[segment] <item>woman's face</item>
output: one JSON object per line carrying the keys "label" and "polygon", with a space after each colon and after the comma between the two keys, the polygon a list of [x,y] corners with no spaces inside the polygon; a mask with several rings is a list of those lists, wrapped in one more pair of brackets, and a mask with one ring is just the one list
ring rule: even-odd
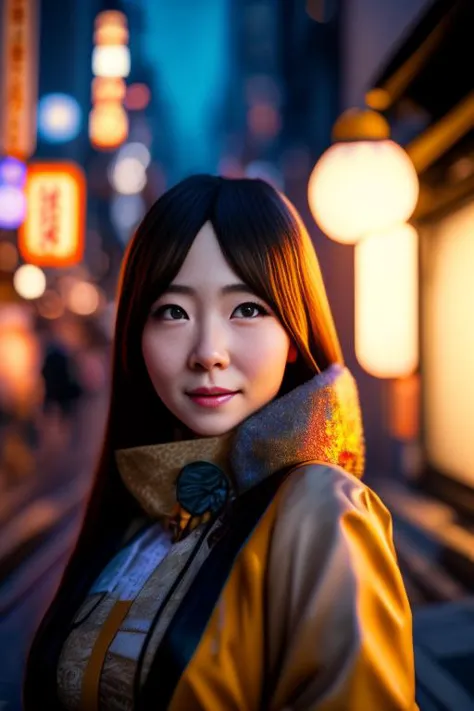
{"label": "woman's face", "polygon": [[201,436],[215,436],[227,433],[274,398],[280,389],[287,361],[296,359],[296,351],[282,325],[266,303],[255,295],[236,275],[225,260],[212,227],[208,221],[197,235],[179,273],[166,291],[153,304],[142,335],[142,351],[149,375],[156,392],[168,409],[192,432]]}

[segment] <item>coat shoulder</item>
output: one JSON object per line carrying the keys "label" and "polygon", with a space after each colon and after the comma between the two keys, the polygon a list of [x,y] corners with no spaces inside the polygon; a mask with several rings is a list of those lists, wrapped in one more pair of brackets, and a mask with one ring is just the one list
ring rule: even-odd
{"label": "coat shoulder", "polygon": [[282,487],[279,510],[282,515],[289,516],[296,520],[310,518],[318,528],[332,528],[340,522],[341,517],[353,514],[371,519],[375,517],[387,529],[387,533],[391,534],[391,515],[376,493],[359,479],[339,466],[322,462],[311,462],[299,465],[290,472]]}

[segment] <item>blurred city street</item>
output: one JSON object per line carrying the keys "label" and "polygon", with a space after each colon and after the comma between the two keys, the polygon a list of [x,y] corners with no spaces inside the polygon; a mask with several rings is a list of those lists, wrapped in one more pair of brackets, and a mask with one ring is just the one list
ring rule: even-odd
{"label": "blurred city street", "polygon": [[[316,252],[344,359],[359,389],[366,448],[366,480],[391,510],[398,560],[413,611],[418,703],[422,711],[474,711],[474,285],[474,81],[472,51],[474,0],[135,0],[4,0],[0,5],[0,34],[2,38],[0,142],[0,711],[21,711],[21,683],[26,653],[35,630],[56,589],[77,534],[101,445],[110,393],[111,357],[122,261],[137,227],[159,198],[182,179],[196,173],[263,180],[288,197],[300,214]],[[136,346],[124,327],[123,352]],[[305,331],[314,317],[305,303]],[[126,326],[134,333],[134,318]]]}
{"label": "blurred city street", "polygon": [[58,433],[48,432],[49,440],[37,460],[35,469],[29,472],[26,480],[4,491],[1,498],[0,527],[0,709],[20,711],[21,683],[25,656],[35,629],[52,596],[74,542],[99,446],[104,418],[104,394],[83,399],[73,417],[73,421]]}

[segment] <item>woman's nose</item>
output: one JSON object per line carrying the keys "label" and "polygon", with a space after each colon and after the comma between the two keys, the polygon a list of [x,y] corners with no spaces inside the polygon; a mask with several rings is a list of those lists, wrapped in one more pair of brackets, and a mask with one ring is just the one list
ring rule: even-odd
{"label": "woman's nose", "polygon": [[200,369],[208,371],[214,368],[224,369],[228,367],[230,360],[226,340],[224,335],[217,327],[202,330],[190,354],[189,365],[193,370]]}

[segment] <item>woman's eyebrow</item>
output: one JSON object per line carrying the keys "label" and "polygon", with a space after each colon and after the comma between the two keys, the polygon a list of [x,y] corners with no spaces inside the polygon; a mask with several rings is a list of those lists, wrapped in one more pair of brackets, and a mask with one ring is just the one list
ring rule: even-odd
{"label": "woman's eyebrow", "polygon": [[[223,286],[220,290],[222,294],[239,293],[254,294],[254,291],[249,286],[244,283],[236,283]],[[171,293],[188,295],[192,296],[196,294],[196,290],[189,286],[182,284],[171,284],[165,289],[164,294],[169,294]]]}

